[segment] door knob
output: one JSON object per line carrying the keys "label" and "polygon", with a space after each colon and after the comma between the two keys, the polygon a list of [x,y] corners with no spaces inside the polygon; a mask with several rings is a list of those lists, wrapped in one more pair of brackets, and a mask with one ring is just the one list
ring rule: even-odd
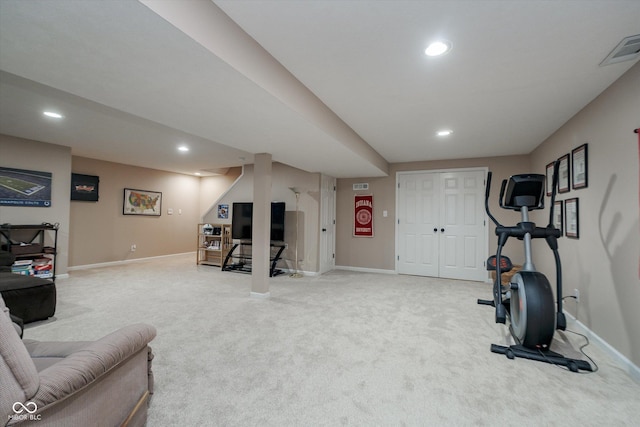
{"label": "door knob", "polygon": [[437,232],[437,228],[434,228],[433,230],[436,234]]}
{"label": "door knob", "polygon": [[440,231],[443,232],[446,230],[443,228],[441,228]]}

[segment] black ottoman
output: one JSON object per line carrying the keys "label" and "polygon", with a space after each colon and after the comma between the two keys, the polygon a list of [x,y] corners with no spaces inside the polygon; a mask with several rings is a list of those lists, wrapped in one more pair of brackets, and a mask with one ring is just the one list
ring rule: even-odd
{"label": "black ottoman", "polygon": [[21,275],[5,272],[0,272],[0,293],[11,314],[22,319],[24,323],[27,323],[46,319],[54,315],[56,306],[56,292],[55,283],[50,280],[37,277]]}

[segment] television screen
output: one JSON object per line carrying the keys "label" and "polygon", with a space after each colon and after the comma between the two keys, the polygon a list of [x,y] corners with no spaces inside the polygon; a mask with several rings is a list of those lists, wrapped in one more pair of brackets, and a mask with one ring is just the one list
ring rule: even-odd
{"label": "television screen", "polygon": [[252,203],[233,203],[232,214],[232,239],[249,240],[252,238]]}
{"label": "television screen", "polygon": [[285,202],[272,202],[271,207],[271,224],[270,237],[271,241],[284,241]]}
{"label": "television screen", "polygon": [[[249,202],[244,203],[233,203],[232,218],[232,239],[247,240],[252,240],[252,210],[253,204]],[[284,230],[285,210],[286,206],[284,202],[271,202],[271,222],[270,239],[273,241],[284,241]]]}

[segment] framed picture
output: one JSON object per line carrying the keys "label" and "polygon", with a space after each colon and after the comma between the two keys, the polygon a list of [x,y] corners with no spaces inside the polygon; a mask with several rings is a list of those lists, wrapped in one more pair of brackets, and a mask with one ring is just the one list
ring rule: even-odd
{"label": "framed picture", "polygon": [[71,180],[71,200],[80,201],[86,201],[97,202],[99,198],[99,177],[97,176],[78,174],[72,173]]}
{"label": "framed picture", "polygon": [[227,204],[219,204],[218,207],[217,211],[217,215],[218,219],[228,219],[229,217],[229,205]]}
{"label": "framed picture", "polygon": [[354,195],[354,218],[353,237],[373,237],[374,233],[373,226],[373,195]]}
{"label": "framed picture", "polygon": [[587,144],[585,144],[572,150],[572,188],[575,189],[586,188],[588,185],[588,155]]}
{"label": "framed picture", "polygon": [[574,198],[565,200],[565,213],[566,227],[565,236],[572,238],[579,238],[579,202],[578,198]]}
{"label": "framed picture", "polygon": [[546,194],[547,196],[551,196],[553,187],[553,175],[555,162],[552,162],[546,165]]}
{"label": "framed picture", "polygon": [[52,172],[46,172],[0,167],[0,206],[41,207],[51,207]]}
{"label": "framed picture", "polygon": [[123,213],[125,215],[136,215],[159,216],[161,215],[162,198],[162,193],[158,192],[124,188]]}
{"label": "framed picture", "polygon": [[559,158],[560,163],[559,167],[558,178],[558,193],[565,193],[570,191],[570,176],[569,153]]}
{"label": "framed picture", "polygon": [[563,201],[555,201],[554,206],[554,213],[553,224],[556,229],[560,230],[562,236],[563,232],[564,234],[564,229],[563,227],[564,223],[563,219],[564,219],[563,205]]}

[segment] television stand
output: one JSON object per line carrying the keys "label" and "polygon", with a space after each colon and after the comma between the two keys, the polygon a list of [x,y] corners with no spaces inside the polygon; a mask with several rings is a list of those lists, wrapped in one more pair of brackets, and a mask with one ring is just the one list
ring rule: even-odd
{"label": "television stand", "polygon": [[[222,271],[227,271],[243,273],[252,273],[252,254],[251,252],[252,242],[241,242],[239,243],[235,243],[231,249],[227,254],[222,265]],[[286,247],[285,242],[277,243],[272,242],[270,245],[271,250],[269,276],[272,277],[285,273],[280,269],[276,268],[277,263],[281,258],[282,253]],[[237,249],[239,253],[235,253]]]}

